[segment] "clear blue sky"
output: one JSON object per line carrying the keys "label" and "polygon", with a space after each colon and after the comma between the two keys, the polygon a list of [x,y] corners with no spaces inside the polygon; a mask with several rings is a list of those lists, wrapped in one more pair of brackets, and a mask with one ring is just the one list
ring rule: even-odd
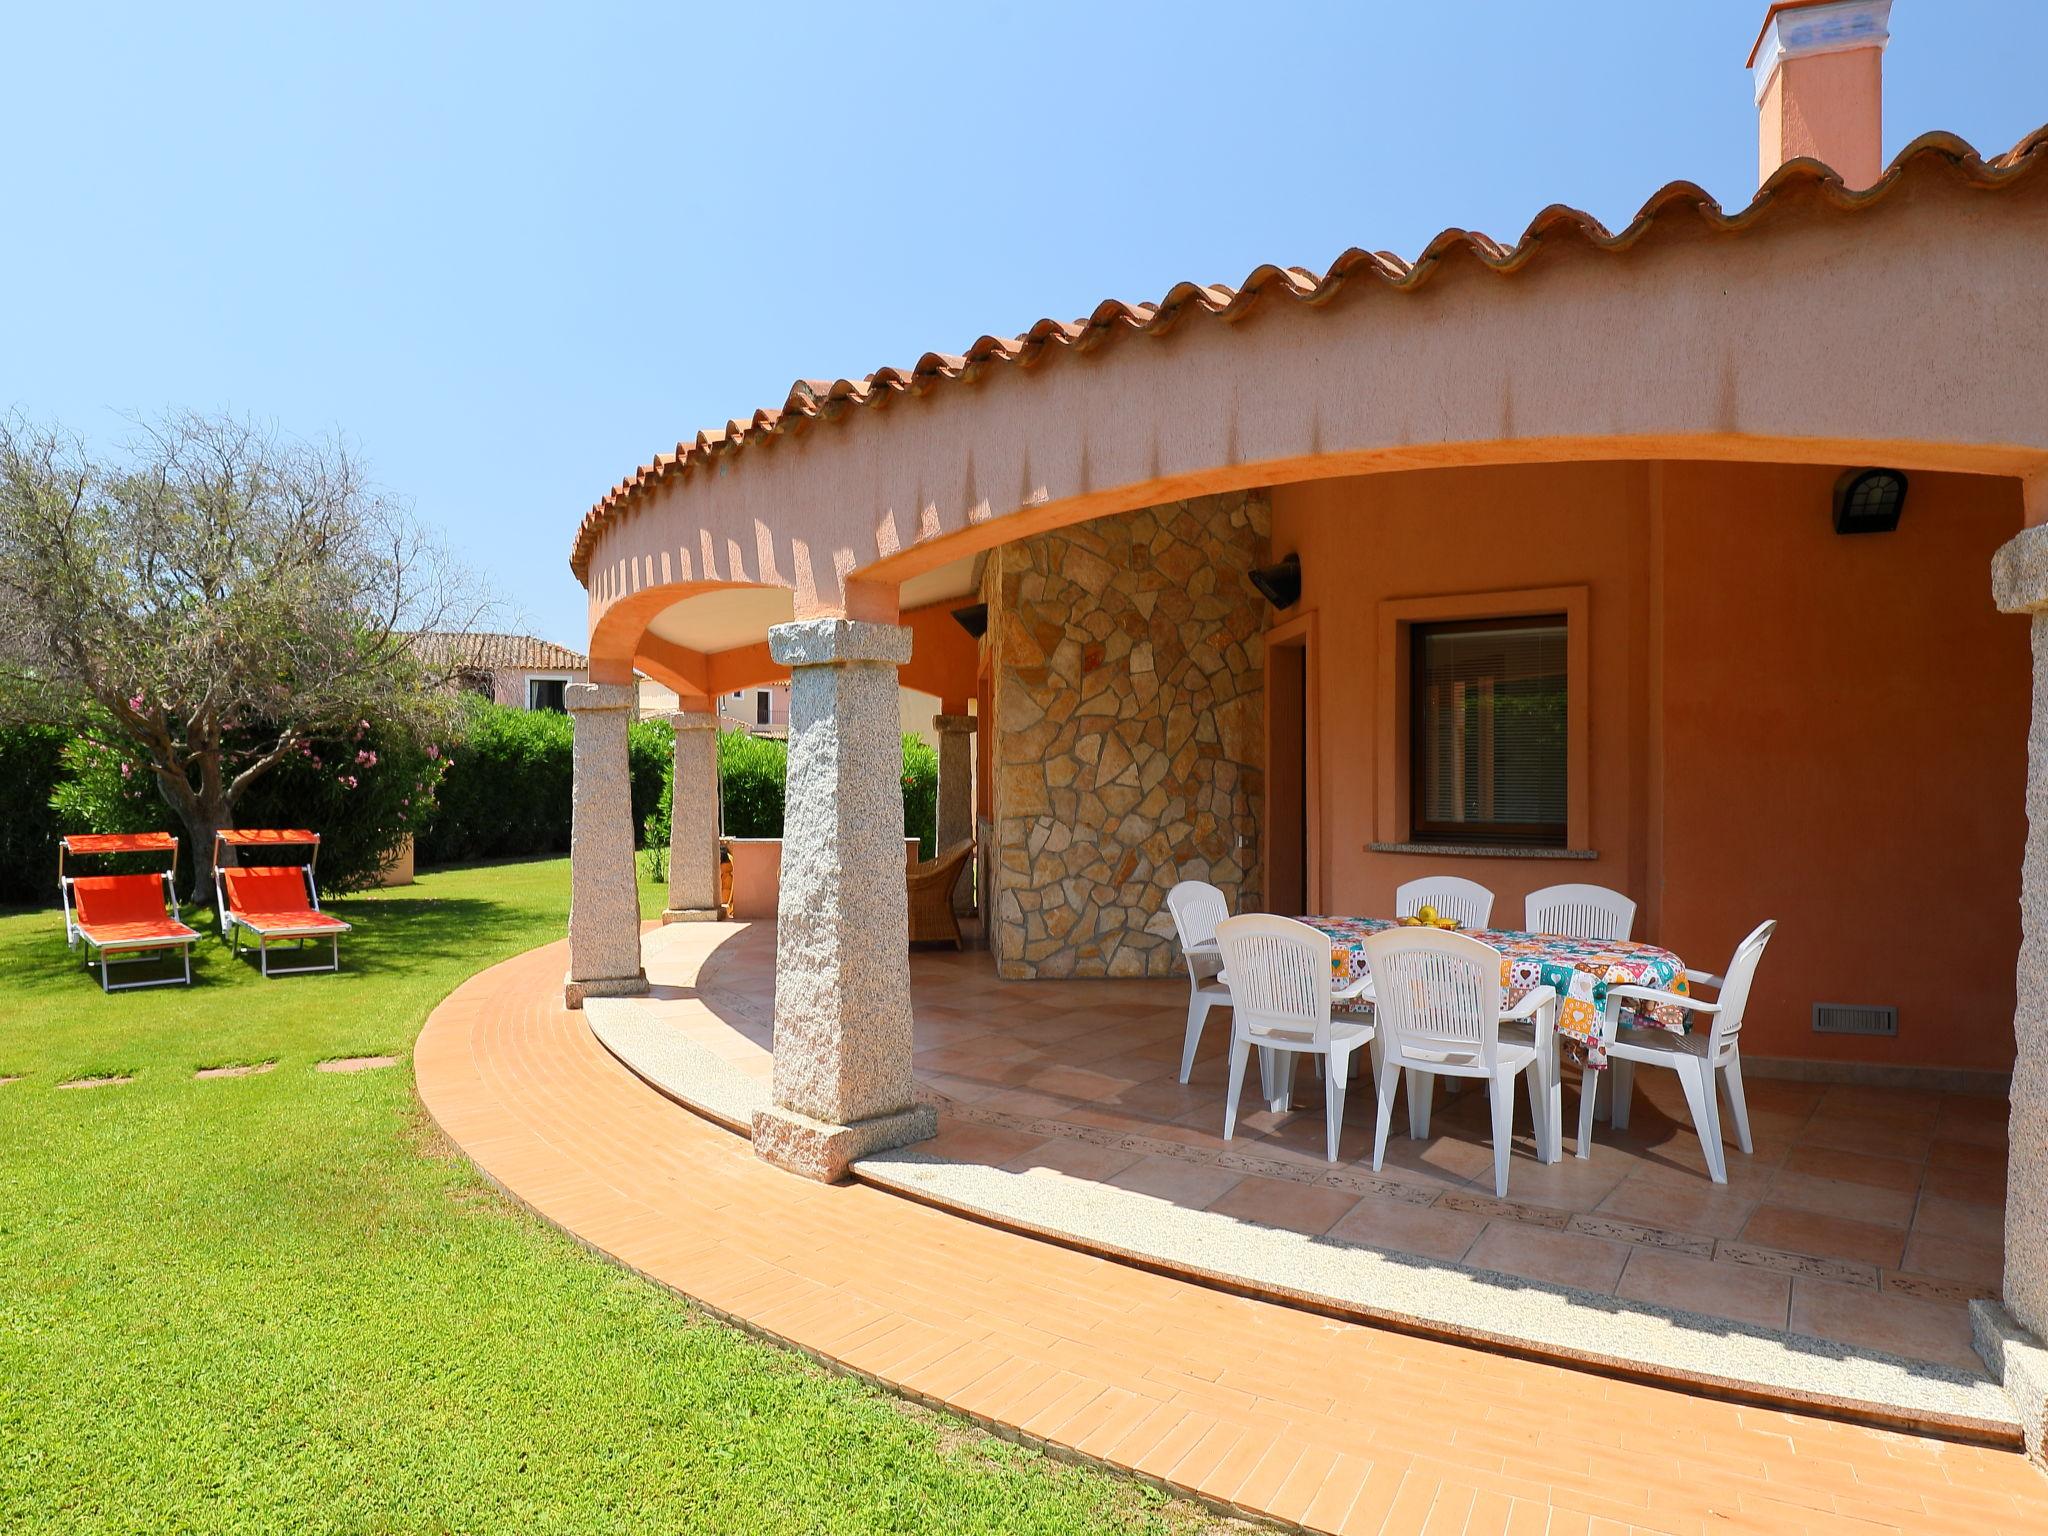
{"label": "clear blue sky", "polygon": [[[1178,279],[1233,282],[1262,261],[1322,267],[1350,244],[1411,254],[1447,224],[1512,238],[1545,203],[1569,201],[1618,226],[1662,182],[1684,176],[1734,206],[1753,190],[1756,122],[1744,60],[1764,0],[1410,1],[1329,5],[560,6],[259,6],[13,6],[1,36],[9,233],[0,242],[0,401],[110,444],[126,435],[123,414],[179,405],[250,413],[311,435],[339,427],[504,593],[522,626],[580,647],[584,608],[565,558],[578,517],[624,471],[700,428],[781,400],[793,378],[853,375],[1120,299],[1153,299]],[[1886,154],[1937,126],[1994,151],[2048,120],[2048,5],[2035,0],[1897,0],[1886,70]]]}

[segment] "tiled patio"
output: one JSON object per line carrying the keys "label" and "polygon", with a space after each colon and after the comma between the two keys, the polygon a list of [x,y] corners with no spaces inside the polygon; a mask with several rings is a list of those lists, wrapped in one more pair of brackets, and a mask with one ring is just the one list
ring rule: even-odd
{"label": "tiled patio", "polygon": [[[422,1100],[441,1128],[504,1188],[599,1251],[725,1315],[849,1369],[1037,1443],[1133,1472],[1229,1508],[1321,1532],[1808,1532],[2039,1531],[2048,1515],[2041,1474],[2019,1454],[1710,1398],[1343,1322],[1214,1290],[979,1225],[863,1185],[819,1186],[764,1165],[740,1139],[664,1101],[603,1050],[585,1020],[560,1006],[565,945],[551,945],[480,973],[435,1009],[414,1058]],[[719,990],[717,1034],[731,1061],[756,1052],[748,991]],[[759,938],[725,946],[725,987],[764,973]],[[943,959],[918,966],[929,980],[973,964]],[[1014,1007],[988,994],[990,1015]]]}
{"label": "tiled patio", "polygon": [[[941,1100],[941,1134],[925,1151],[1017,1172],[1043,1170],[1129,1189],[1186,1207],[1555,1284],[1974,1370],[1967,1301],[1995,1294],[2001,1266],[2006,1104],[2000,1099],[1749,1077],[1754,1156],[1728,1146],[1730,1184],[1710,1183],[1673,1074],[1641,1069],[1628,1131],[1597,1124],[1592,1157],[1545,1166],[1534,1159],[1523,1101],[1508,1201],[1493,1199],[1484,1098],[1438,1093],[1430,1141],[1409,1141],[1400,1104],[1383,1174],[1370,1171],[1370,1085],[1352,1085],[1336,1169],[1326,1163],[1320,1089],[1305,1079],[1301,1110],[1276,1116],[1251,1099],[1233,1143],[1221,1140],[1227,1013],[1213,1012],[1190,1085],[1176,1082],[1186,996],[1185,983],[1120,981],[1002,982],[982,952],[916,954],[912,966],[919,1080]],[[729,929],[702,964],[697,995],[714,1007],[675,1011],[677,1025],[742,1070],[765,1077],[772,996],[773,925]],[[1576,1085],[1567,1081],[1566,1127],[1576,1125]]]}

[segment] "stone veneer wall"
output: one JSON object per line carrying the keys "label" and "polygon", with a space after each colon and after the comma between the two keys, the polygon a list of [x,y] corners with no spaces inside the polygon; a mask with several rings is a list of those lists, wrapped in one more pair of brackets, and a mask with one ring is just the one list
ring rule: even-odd
{"label": "stone veneer wall", "polygon": [[1232,493],[1149,508],[1027,539],[994,551],[983,574],[994,657],[996,797],[991,946],[1003,977],[1164,976],[1180,964],[1165,894],[1178,879],[1204,879],[1220,887],[1236,911],[1259,907],[1259,820],[1263,787],[1263,605],[1245,579],[1261,555],[1268,529],[1267,505],[1258,494]]}

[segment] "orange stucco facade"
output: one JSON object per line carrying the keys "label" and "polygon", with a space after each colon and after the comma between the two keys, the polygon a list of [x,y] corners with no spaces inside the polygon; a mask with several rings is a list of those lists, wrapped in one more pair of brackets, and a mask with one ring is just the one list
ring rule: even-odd
{"label": "orange stucco facade", "polygon": [[[1639,934],[1672,946],[1693,966],[1718,970],[1741,936],[1766,916],[1782,921],[1749,1026],[1748,1049],[1759,1056],[2000,1070],[2010,1067],[2030,663],[2025,624],[1992,609],[1986,574],[1992,552],[2023,523],[2018,484],[2009,478],[1920,474],[1896,534],[1843,538],[1831,529],[1829,467],[1676,461],[1455,469],[1300,483],[1271,491],[1274,554],[1301,554],[1304,597],[1281,621],[1314,614],[1315,779],[1309,905],[1342,912],[1387,912],[1400,881],[1449,867],[1494,889],[1499,922],[1514,923],[1528,891],[1565,880],[1605,883],[1639,900]],[[1511,610],[1532,590],[1547,609],[1559,593],[1583,591],[1584,701],[1572,841],[1594,858],[1474,857],[1372,851],[1406,839],[1401,711],[1382,684],[1390,614]],[[1818,1035],[1810,1027],[1814,1002],[1897,1006],[1897,1038]]]}

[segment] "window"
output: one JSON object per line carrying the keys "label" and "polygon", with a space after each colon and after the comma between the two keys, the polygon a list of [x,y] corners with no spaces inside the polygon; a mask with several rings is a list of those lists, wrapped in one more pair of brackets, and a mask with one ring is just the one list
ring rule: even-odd
{"label": "window", "polygon": [[1509,619],[1416,624],[1411,631],[1410,744],[1411,825],[1417,839],[1561,847],[1566,844],[1568,795],[1567,626],[1562,613]]}
{"label": "window", "polygon": [[529,709],[562,712],[566,711],[565,692],[568,680],[559,678],[529,678]]}
{"label": "window", "polygon": [[771,697],[769,691],[761,690],[756,693],[756,723],[760,725],[766,725],[770,723],[771,706]]}

